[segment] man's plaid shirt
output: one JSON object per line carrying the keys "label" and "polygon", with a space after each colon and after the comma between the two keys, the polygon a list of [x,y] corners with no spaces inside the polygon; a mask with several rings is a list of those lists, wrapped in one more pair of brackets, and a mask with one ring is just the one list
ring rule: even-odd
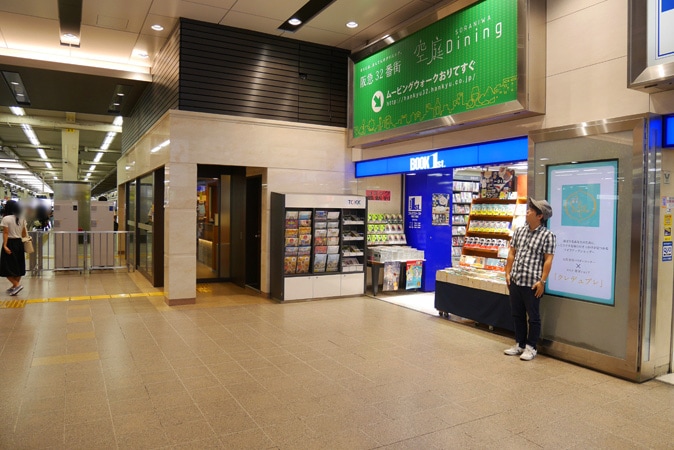
{"label": "man's plaid shirt", "polygon": [[542,225],[539,225],[535,230],[530,230],[529,226],[526,224],[515,230],[510,246],[516,249],[515,256],[510,276],[511,282],[521,286],[532,286],[541,279],[543,266],[546,254],[554,254],[556,243],[556,237],[552,232]]}

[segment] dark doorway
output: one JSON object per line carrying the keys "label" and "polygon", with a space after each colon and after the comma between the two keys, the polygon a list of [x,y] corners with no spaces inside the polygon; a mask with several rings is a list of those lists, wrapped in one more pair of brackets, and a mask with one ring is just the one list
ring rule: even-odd
{"label": "dark doorway", "polygon": [[260,291],[261,253],[261,225],[262,189],[262,176],[247,177],[246,196],[246,286],[250,287],[256,290]]}

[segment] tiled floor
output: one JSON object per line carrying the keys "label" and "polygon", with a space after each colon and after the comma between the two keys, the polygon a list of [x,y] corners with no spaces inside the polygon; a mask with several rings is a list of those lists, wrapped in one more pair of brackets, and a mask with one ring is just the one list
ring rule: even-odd
{"label": "tiled floor", "polygon": [[276,304],[230,285],[200,286],[197,305],[168,308],[141,275],[124,273],[68,274],[25,280],[25,290],[17,296],[30,301],[23,307],[6,307],[8,298],[0,297],[0,413],[0,449],[54,448],[58,449],[155,448],[317,449],[572,448],[674,448],[674,386],[655,381],[638,385],[540,355],[531,363],[501,354],[511,342],[509,338],[368,297]]}

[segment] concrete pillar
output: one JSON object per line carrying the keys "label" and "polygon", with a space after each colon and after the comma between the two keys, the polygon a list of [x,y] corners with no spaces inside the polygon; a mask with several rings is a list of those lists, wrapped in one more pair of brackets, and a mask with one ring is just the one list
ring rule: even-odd
{"label": "concrete pillar", "polygon": [[79,130],[73,129],[62,129],[62,151],[63,173],[63,181],[78,181],[78,169],[79,137]]}

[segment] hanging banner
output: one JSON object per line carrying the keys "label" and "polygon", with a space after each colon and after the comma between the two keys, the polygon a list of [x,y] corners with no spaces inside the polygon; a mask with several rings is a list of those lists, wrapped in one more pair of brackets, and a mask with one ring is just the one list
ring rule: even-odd
{"label": "hanging banner", "polygon": [[548,280],[546,292],[554,295],[614,306],[617,198],[617,160],[564,165],[548,166],[548,199],[553,209],[553,215],[548,222],[549,229],[556,234],[557,244],[552,267]]}

